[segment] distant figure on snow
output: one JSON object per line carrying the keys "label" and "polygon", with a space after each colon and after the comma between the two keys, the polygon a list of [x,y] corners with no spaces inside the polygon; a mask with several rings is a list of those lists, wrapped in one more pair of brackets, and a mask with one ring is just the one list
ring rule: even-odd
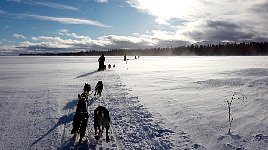
{"label": "distant figure on snow", "polygon": [[106,141],[109,142],[110,140],[108,133],[108,132],[110,125],[110,119],[109,112],[106,108],[102,106],[98,106],[94,111],[94,124],[95,136],[96,140],[100,140],[99,139],[102,135],[104,128],[106,129]]}
{"label": "distant figure on snow", "polygon": [[101,96],[102,91],[103,89],[103,85],[102,81],[98,81],[98,82],[95,88],[95,92],[94,97],[97,93],[97,95]]}
{"label": "distant figure on snow", "polygon": [[99,66],[98,70],[100,71],[101,70],[105,70],[106,68],[106,66],[104,64],[105,58],[103,53],[99,58],[98,60],[99,62]]}
{"label": "distant figure on snow", "polygon": [[115,64],[114,63],[113,68],[115,68]]}
{"label": "distant figure on snow", "polygon": [[73,129],[71,130],[71,134],[74,134],[75,137],[75,134],[80,133],[79,145],[80,144],[82,143],[82,138],[84,137],[87,126],[87,124],[89,116],[87,106],[87,93],[83,93],[81,94],[82,95],[78,94],[78,98],[79,100],[77,106],[76,111],[73,118]]}
{"label": "distant figure on snow", "polygon": [[108,67],[108,69],[111,69],[111,64],[109,64]]}
{"label": "distant figure on snow", "polygon": [[124,61],[127,61],[126,55],[124,55]]}

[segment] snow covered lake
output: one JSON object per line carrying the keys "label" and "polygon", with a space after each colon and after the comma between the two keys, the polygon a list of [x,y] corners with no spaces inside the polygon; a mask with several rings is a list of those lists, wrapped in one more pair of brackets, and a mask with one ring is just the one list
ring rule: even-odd
{"label": "snow covered lake", "polygon": [[[127,63],[123,61],[123,57],[106,57],[105,65],[111,64],[116,66],[104,71],[97,71],[98,64],[97,57],[9,57],[0,56],[0,63],[0,143],[1,149],[7,150],[22,149],[70,149],[72,136],[70,132],[72,128],[72,120],[77,104],[77,94],[82,92],[84,84],[88,83],[94,88],[99,80],[103,81],[104,89],[101,97],[90,96],[90,105],[88,109],[92,110],[99,105],[105,106],[110,112],[112,123],[110,134],[112,143],[99,143],[97,148],[92,146],[90,142],[83,145],[82,149],[218,149],[222,150],[227,149],[268,150],[268,57],[187,57],[141,57],[135,60],[132,55]],[[232,122],[229,134],[228,108],[226,100],[230,100],[234,98],[231,106]],[[90,137],[92,133],[93,123],[92,115],[89,121],[86,136]]]}

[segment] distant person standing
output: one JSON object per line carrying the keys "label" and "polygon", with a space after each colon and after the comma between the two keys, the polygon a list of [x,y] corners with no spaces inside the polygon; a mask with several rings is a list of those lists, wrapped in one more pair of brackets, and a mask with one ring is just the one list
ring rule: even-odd
{"label": "distant person standing", "polygon": [[124,61],[127,61],[126,56],[125,54],[124,57]]}
{"label": "distant person standing", "polygon": [[98,60],[99,62],[99,70],[98,68],[99,72],[101,70],[105,70],[105,65],[104,64],[105,58],[103,53],[99,58]]}

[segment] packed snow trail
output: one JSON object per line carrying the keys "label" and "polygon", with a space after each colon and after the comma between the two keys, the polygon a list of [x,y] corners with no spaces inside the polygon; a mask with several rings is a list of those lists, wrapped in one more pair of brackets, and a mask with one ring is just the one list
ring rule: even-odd
{"label": "packed snow trail", "polygon": [[[157,132],[158,128],[161,130],[159,126],[152,121],[153,118],[149,112],[145,110],[141,104],[139,104],[138,97],[129,95],[128,90],[125,85],[123,85],[119,75],[114,74],[109,76],[111,78],[109,86],[108,84],[105,91],[108,93],[104,97],[105,100],[113,118],[112,122],[115,126],[116,132],[119,133],[119,139],[121,139],[125,149],[135,149],[139,148],[144,149],[166,149],[171,148],[171,144],[167,141],[162,142],[158,138],[159,135],[154,134],[162,134]],[[166,134],[173,133],[172,131],[166,130],[166,133],[163,132],[163,135]]]}
{"label": "packed snow trail", "polygon": [[[99,105],[105,106],[107,107],[102,97],[94,96],[90,95],[89,100],[89,104],[88,109],[89,107],[89,113],[90,117],[89,118],[88,125],[85,137],[83,139],[83,143],[80,147],[76,145],[79,138],[78,134],[75,138],[73,135],[69,135],[72,128],[72,122],[68,122],[70,123],[64,125],[64,127],[62,135],[62,140],[61,144],[60,149],[123,149],[122,145],[119,141],[118,143],[118,138],[115,132],[114,128],[112,124],[111,125],[109,132],[109,136],[111,141],[108,144],[103,137],[101,139],[97,141],[94,137],[93,120],[93,112],[95,108]],[[69,109],[68,113],[71,115],[75,112],[75,106],[73,109]],[[78,100],[73,100],[76,101],[71,103],[77,103]]]}
{"label": "packed snow trail", "polygon": [[[173,131],[165,126],[165,124],[173,124],[165,120],[163,122],[154,118],[152,114],[140,103],[138,95],[131,95],[131,89],[129,89],[120,76],[116,69],[113,69],[104,71],[85,73],[83,75],[79,75],[76,79],[81,80],[81,86],[85,83],[90,83],[93,91],[96,83],[103,80],[104,88],[101,96],[93,96],[94,92],[89,96],[89,110],[90,117],[88,121],[87,133],[83,139],[84,143],[79,149],[204,149],[203,146],[193,142],[188,134],[181,130]],[[109,131],[109,135],[111,139],[111,143],[106,143],[105,138],[100,141],[96,141],[94,138],[93,119],[93,110],[100,105],[105,107],[109,110],[111,119],[111,126]],[[70,122],[64,126],[65,132],[63,136],[65,140],[62,143],[60,149],[68,149],[74,145],[74,141],[70,132],[72,128],[72,122]],[[69,103],[75,104],[69,112],[69,115],[74,113],[76,106],[77,100]]]}
{"label": "packed snow trail", "polygon": [[182,131],[176,132],[164,127],[164,123],[159,120],[155,119],[151,113],[141,104],[137,95],[131,95],[130,93],[131,89],[124,85],[120,75],[115,72],[110,71],[106,73],[109,77],[109,84],[106,85],[104,99],[113,117],[112,121],[120,140],[123,143],[124,149],[185,149],[189,148],[198,149],[203,149],[203,146],[195,143],[191,141],[190,137],[186,133]]}
{"label": "packed snow trail", "polygon": [[[153,123],[152,118],[149,112],[148,112],[138,104],[138,97],[133,97],[128,95],[127,90],[124,85],[121,84],[120,77],[112,71],[105,71],[96,73],[98,79],[94,79],[94,77],[86,76],[90,80],[96,81],[100,80],[104,81],[104,89],[101,97],[89,96],[89,109],[90,117],[88,123],[87,133],[83,139],[87,143],[82,145],[83,148],[93,148],[95,144],[95,149],[130,149],[139,148],[162,149],[166,149],[171,148],[171,144],[167,141],[162,141],[159,137],[166,134],[173,133],[172,131],[166,130],[161,129],[156,123]],[[92,140],[93,130],[93,111],[99,104],[107,108],[110,112],[111,122],[111,126],[109,131],[109,135],[111,139],[111,143],[106,143],[105,140],[98,141],[97,143]],[[67,149],[73,145],[73,141],[72,136],[70,132],[72,128],[72,122],[68,122],[70,123],[64,125],[64,128],[62,138],[61,149]],[[74,113],[75,107],[68,111],[69,115]],[[108,81],[110,82],[106,82],[108,77]],[[90,85],[93,87],[95,85]]]}

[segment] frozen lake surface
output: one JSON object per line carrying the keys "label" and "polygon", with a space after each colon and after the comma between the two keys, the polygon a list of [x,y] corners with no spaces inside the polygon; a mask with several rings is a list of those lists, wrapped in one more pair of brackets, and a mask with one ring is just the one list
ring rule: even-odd
{"label": "frozen lake surface", "polygon": [[[21,149],[70,149],[72,136],[69,132],[72,128],[72,118],[76,108],[78,94],[82,92],[84,83],[89,83],[93,88],[99,80],[103,81],[104,89],[101,97],[90,96],[90,111],[100,105],[107,107],[110,112],[112,123],[110,134],[112,142],[108,144],[103,142],[93,148],[90,142],[83,145],[82,149],[220,149],[268,149],[268,57],[165,57],[141,57],[137,59],[128,56],[129,61],[124,62],[122,57],[112,57],[106,56],[106,65],[110,64],[116,67],[102,71],[97,71],[98,64],[97,57],[0,57],[0,129],[1,133],[0,140],[1,148],[6,150]],[[231,100],[234,97],[231,107],[232,121],[230,134],[228,132],[229,128],[227,100]],[[93,117],[89,119],[86,137],[90,138],[93,125]]]}

